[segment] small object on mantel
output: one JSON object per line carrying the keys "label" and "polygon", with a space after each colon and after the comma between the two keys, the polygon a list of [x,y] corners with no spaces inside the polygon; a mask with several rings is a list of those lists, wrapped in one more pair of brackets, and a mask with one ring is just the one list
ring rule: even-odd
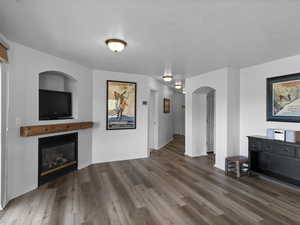
{"label": "small object on mantel", "polygon": [[241,175],[242,174],[248,174],[249,170],[249,162],[247,157],[243,156],[232,156],[230,157],[226,157],[225,162],[225,175],[229,175],[229,172],[232,172],[237,175],[236,176],[238,179]]}
{"label": "small object on mantel", "polygon": [[88,121],[86,122],[67,123],[57,124],[40,125],[30,126],[26,126],[20,127],[20,136],[24,137],[40,135],[46,134],[63,132],[77,130],[91,128],[93,127],[93,123],[92,121]]}

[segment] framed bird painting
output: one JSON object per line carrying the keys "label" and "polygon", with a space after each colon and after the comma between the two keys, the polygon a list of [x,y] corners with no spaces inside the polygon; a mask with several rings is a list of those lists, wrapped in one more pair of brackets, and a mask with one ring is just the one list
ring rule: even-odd
{"label": "framed bird painting", "polygon": [[134,82],[115,81],[109,80],[107,82],[107,102],[106,129],[109,130],[134,129],[136,129],[136,100],[137,84]]}

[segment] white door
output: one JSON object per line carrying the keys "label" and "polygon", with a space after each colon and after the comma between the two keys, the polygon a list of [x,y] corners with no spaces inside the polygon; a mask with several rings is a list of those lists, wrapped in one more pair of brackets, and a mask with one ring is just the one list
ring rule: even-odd
{"label": "white door", "polygon": [[155,149],[155,135],[156,117],[156,92],[154,91],[150,91],[149,108],[148,125],[148,148],[149,150],[154,149]]}
{"label": "white door", "polygon": [[215,115],[215,91],[212,91],[207,94],[207,152],[214,152],[214,131],[215,123],[214,125]]}

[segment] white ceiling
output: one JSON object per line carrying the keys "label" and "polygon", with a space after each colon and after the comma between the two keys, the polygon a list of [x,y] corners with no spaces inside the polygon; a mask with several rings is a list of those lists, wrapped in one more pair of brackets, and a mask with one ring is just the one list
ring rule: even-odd
{"label": "white ceiling", "polygon": [[[175,74],[180,74],[183,78],[227,66],[244,67],[300,53],[300,0],[191,0],[79,0],[0,0],[0,31],[9,39],[48,53],[64,58],[72,60],[95,69],[160,76],[165,70],[170,70]],[[128,48],[119,54],[109,51],[104,42],[107,38],[120,38],[128,41]]]}

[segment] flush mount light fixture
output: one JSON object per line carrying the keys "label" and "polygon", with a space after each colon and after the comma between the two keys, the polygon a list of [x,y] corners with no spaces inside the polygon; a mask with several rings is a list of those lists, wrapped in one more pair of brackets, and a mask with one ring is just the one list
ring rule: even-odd
{"label": "flush mount light fixture", "polygon": [[124,50],[124,49],[127,45],[128,44],[124,41],[119,39],[109,39],[105,41],[106,45],[108,46],[111,51],[116,52],[120,52]]}
{"label": "flush mount light fixture", "polygon": [[178,82],[176,83],[175,84],[175,88],[177,89],[181,89],[182,88],[182,84]]}
{"label": "flush mount light fixture", "polygon": [[162,77],[164,81],[169,82],[173,79],[173,76],[170,74],[164,74],[166,75],[162,75],[164,76]]}

